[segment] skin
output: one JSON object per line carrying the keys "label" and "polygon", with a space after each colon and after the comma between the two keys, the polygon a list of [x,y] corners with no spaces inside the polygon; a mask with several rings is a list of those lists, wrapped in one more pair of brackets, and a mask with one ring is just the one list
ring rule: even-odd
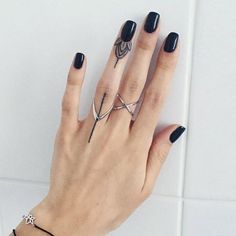
{"label": "skin", "polygon": [[[84,120],[78,120],[80,94],[87,64],[85,60],[81,69],[75,69],[72,64],[69,72],[64,97],[63,95],[61,121],[56,136],[51,171],[50,189],[46,197],[30,211],[36,218],[36,224],[57,236],[76,236],[80,235],[87,236],[102,236],[113,230],[126,220],[133,211],[151,194],[156,180],[172,144],[169,140],[169,136],[179,125],[174,124],[170,125],[155,135],[155,129],[159,119],[161,110],[167,95],[176,64],[179,52],[179,47],[172,53],[165,52],[162,45],[157,59],[155,71],[149,84],[145,88],[141,107],[136,119],[132,122],[130,113],[125,109],[114,111],[107,117],[98,122],[89,144],[88,139],[94,120],[92,109]],[[116,98],[117,91],[126,101],[133,102],[138,100],[144,88],[151,59],[157,43],[159,32],[159,28],[154,33],[146,33],[142,28],[138,36],[136,44],[132,49],[133,55],[125,74],[124,70],[130,53],[120,60],[114,70],[116,59],[113,48],[102,76],[98,83],[95,96],[95,106],[99,108],[103,94],[107,94],[103,107],[102,113],[109,109],[112,104],[121,105]],[[21,222],[16,229],[17,235],[23,236],[32,235],[37,236],[46,235],[45,233]]]}

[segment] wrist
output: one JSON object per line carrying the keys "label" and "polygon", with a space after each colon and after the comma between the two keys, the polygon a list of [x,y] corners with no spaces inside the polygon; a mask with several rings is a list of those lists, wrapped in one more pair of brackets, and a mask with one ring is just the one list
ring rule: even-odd
{"label": "wrist", "polygon": [[[37,229],[31,225],[26,225],[24,221],[21,221],[19,225],[16,228],[16,236],[20,235],[25,236],[32,236],[30,235],[39,236],[48,236],[47,234],[42,231]],[[13,234],[9,235],[12,236],[13,236]]]}
{"label": "wrist", "polygon": [[[48,203],[47,199],[45,199],[41,202],[30,211],[36,218],[35,223],[36,224],[56,236],[62,236],[67,235],[72,236],[76,236],[80,235],[85,236],[102,236],[106,235],[106,231],[97,226],[95,221],[91,220],[90,217],[73,214],[70,209],[62,211],[60,205],[54,206]],[[38,235],[46,235],[43,231]],[[29,234],[22,234],[27,236]],[[38,229],[33,229],[36,230]]]}

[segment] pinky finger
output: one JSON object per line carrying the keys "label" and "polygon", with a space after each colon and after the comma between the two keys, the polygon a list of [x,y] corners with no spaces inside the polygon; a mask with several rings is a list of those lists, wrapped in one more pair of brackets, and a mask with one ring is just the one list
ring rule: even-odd
{"label": "pinky finger", "polygon": [[62,100],[61,107],[62,111],[61,118],[61,128],[66,130],[69,131],[78,127],[78,117],[80,97],[81,89],[85,72],[86,68],[86,60],[84,54],[80,53],[77,53],[71,66],[69,71],[65,92]]}
{"label": "pinky finger", "polygon": [[162,131],[155,137],[154,138],[151,146],[149,152],[146,168],[146,176],[145,181],[143,187],[143,192],[144,196],[148,196],[152,191],[154,187],[155,183],[156,180],[160,172],[162,166],[167,157],[168,154],[173,143],[182,135],[185,130],[185,128],[181,126],[175,125],[170,125]]}

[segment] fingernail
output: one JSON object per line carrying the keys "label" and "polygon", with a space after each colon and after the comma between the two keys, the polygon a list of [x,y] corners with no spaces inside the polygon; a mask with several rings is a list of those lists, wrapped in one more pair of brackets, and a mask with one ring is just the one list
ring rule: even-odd
{"label": "fingernail", "polygon": [[145,22],[144,29],[146,32],[151,33],[155,31],[157,29],[160,17],[160,15],[158,13],[154,12],[149,12],[149,14],[148,14]]}
{"label": "fingernail", "polygon": [[84,60],[85,57],[84,54],[80,53],[76,53],[74,61],[74,66],[76,69],[80,69],[82,67]]}
{"label": "fingernail", "polygon": [[179,35],[177,33],[173,32],[172,32],[167,36],[164,47],[164,51],[167,52],[171,53],[172,52],[176,49],[178,42]]}
{"label": "fingernail", "polygon": [[136,29],[136,23],[130,20],[129,20],[124,24],[121,34],[121,38],[124,42],[128,42],[128,41],[132,40],[133,37]]}
{"label": "fingernail", "polygon": [[170,142],[173,143],[182,135],[185,130],[185,127],[181,126],[180,126],[174,130],[171,134],[169,138]]}

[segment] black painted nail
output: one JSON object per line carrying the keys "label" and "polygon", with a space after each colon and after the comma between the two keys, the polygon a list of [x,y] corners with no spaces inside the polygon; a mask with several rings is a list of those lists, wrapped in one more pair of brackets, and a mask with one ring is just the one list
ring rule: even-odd
{"label": "black painted nail", "polygon": [[82,67],[84,60],[85,57],[84,54],[80,53],[76,53],[74,61],[74,66],[76,69],[80,69]]}
{"label": "black painted nail", "polygon": [[144,29],[146,32],[151,33],[155,31],[157,29],[160,17],[160,15],[158,13],[154,12],[149,12],[149,14],[148,14],[145,22]]}
{"label": "black painted nail", "polygon": [[164,51],[169,52],[169,53],[174,51],[176,49],[178,42],[179,35],[177,33],[173,32],[172,32],[167,36],[164,47]]}
{"label": "black painted nail", "polygon": [[128,42],[128,41],[132,40],[133,37],[136,29],[136,23],[130,20],[129,20],[124,24],[121,34],[121,38],[124,42]]}
{"label": "black painted nail", "polygon": [[174,130],[171,134],[169,138],[170,142],[173,143],[182,135],[185,130],[185,127],[181,126],[180,126]]}

